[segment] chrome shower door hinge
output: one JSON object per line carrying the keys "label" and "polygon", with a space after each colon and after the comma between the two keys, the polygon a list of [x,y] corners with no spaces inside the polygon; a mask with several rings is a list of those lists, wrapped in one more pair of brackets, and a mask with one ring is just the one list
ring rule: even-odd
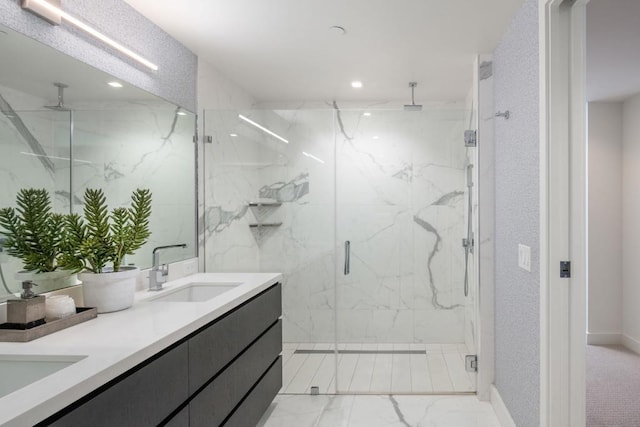
{"label": "chrome shower door hinge", "polygon": [[465,367],[467,372],[477,372],[478,370],[478,366],[477,355],[466,355],[465,358]]}
{"label": "chrome shower door hinge", "polygon": [[469,252],[473,253],[474,245],[474,240],[472,236],[470,239],[464,238],[462,240],[462,247],[469,250]]}
{"label": "chrome shower door hinge", "polygon": [[477,145],[477,134],[476,130],[465,130],[464,135],[465,148],[466,147],[476,147]]}

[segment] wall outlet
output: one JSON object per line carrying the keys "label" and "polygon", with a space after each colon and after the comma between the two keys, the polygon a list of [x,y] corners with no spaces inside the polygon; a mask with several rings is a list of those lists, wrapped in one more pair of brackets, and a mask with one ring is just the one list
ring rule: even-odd
{"label": "wall outlet", "polygon": [[518,266],[526,271],[531,272],[531,251],[530,247],[522,244],[518,244]]}

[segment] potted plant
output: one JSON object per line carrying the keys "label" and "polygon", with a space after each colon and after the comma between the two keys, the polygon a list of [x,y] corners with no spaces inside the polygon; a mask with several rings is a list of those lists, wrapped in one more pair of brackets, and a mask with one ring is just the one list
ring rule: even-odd
{"label": "potted plant", "polygon": [[61,246],[64,239],[64,230],[65,216],[52,212],[50,197],[46,189],[20,189],[16,198],[17,208],[9,207],[0,209],[0,232],[5,238],[4,247],[9,255],[22,259],[24,270],[16,273],[16,279],[21,282],[29,279],[39,286],[38,293],[75,285],[77,280],[73,271],[66,270],[60,267]]}
{"label": "potted plant", "polygon": [[145,244],[150,235],[149,220],[151,212],[151,192],[147,189],[137,189],[132,194],[130,208],[118,207],[109,212],[103,191],[99,189],[86,189],[84,196],[84,219],[77,214],[67,215],[65,222],[65,238],[60,264],[67,268],[80,272],[77,277],[83,284],[84,301],[86,305],[97,307],[99,314],[126,309],[133,304],[136,282],[140,270],[136,267],[122,265],[125,255],[131,254]]}

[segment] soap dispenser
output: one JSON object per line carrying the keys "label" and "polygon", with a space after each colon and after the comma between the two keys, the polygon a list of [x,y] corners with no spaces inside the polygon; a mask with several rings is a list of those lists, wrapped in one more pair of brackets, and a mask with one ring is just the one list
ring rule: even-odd
{"label": "soap dispenser", "polygon": [[13,299],[7,301],[7,323],[11,324],[18,329],[28,329],[45,323],[45,296],[37,296],[33,291],[31,287],[35,285],[32,281],[28,280],[22,282],[22,288],[21,299]]}

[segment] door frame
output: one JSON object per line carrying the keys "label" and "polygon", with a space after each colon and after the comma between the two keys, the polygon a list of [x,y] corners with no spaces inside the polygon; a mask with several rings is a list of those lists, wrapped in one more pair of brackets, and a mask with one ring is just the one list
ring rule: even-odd
{"label": "door frame", "polygon": [[[540,426],[583,426],[585,422],[585,356],[586,334],[586,109],[585,82],[586,0],[539,0],[540,82],[540,326]],[[571,278],[559,278],[560,261],[571,261]]]}

